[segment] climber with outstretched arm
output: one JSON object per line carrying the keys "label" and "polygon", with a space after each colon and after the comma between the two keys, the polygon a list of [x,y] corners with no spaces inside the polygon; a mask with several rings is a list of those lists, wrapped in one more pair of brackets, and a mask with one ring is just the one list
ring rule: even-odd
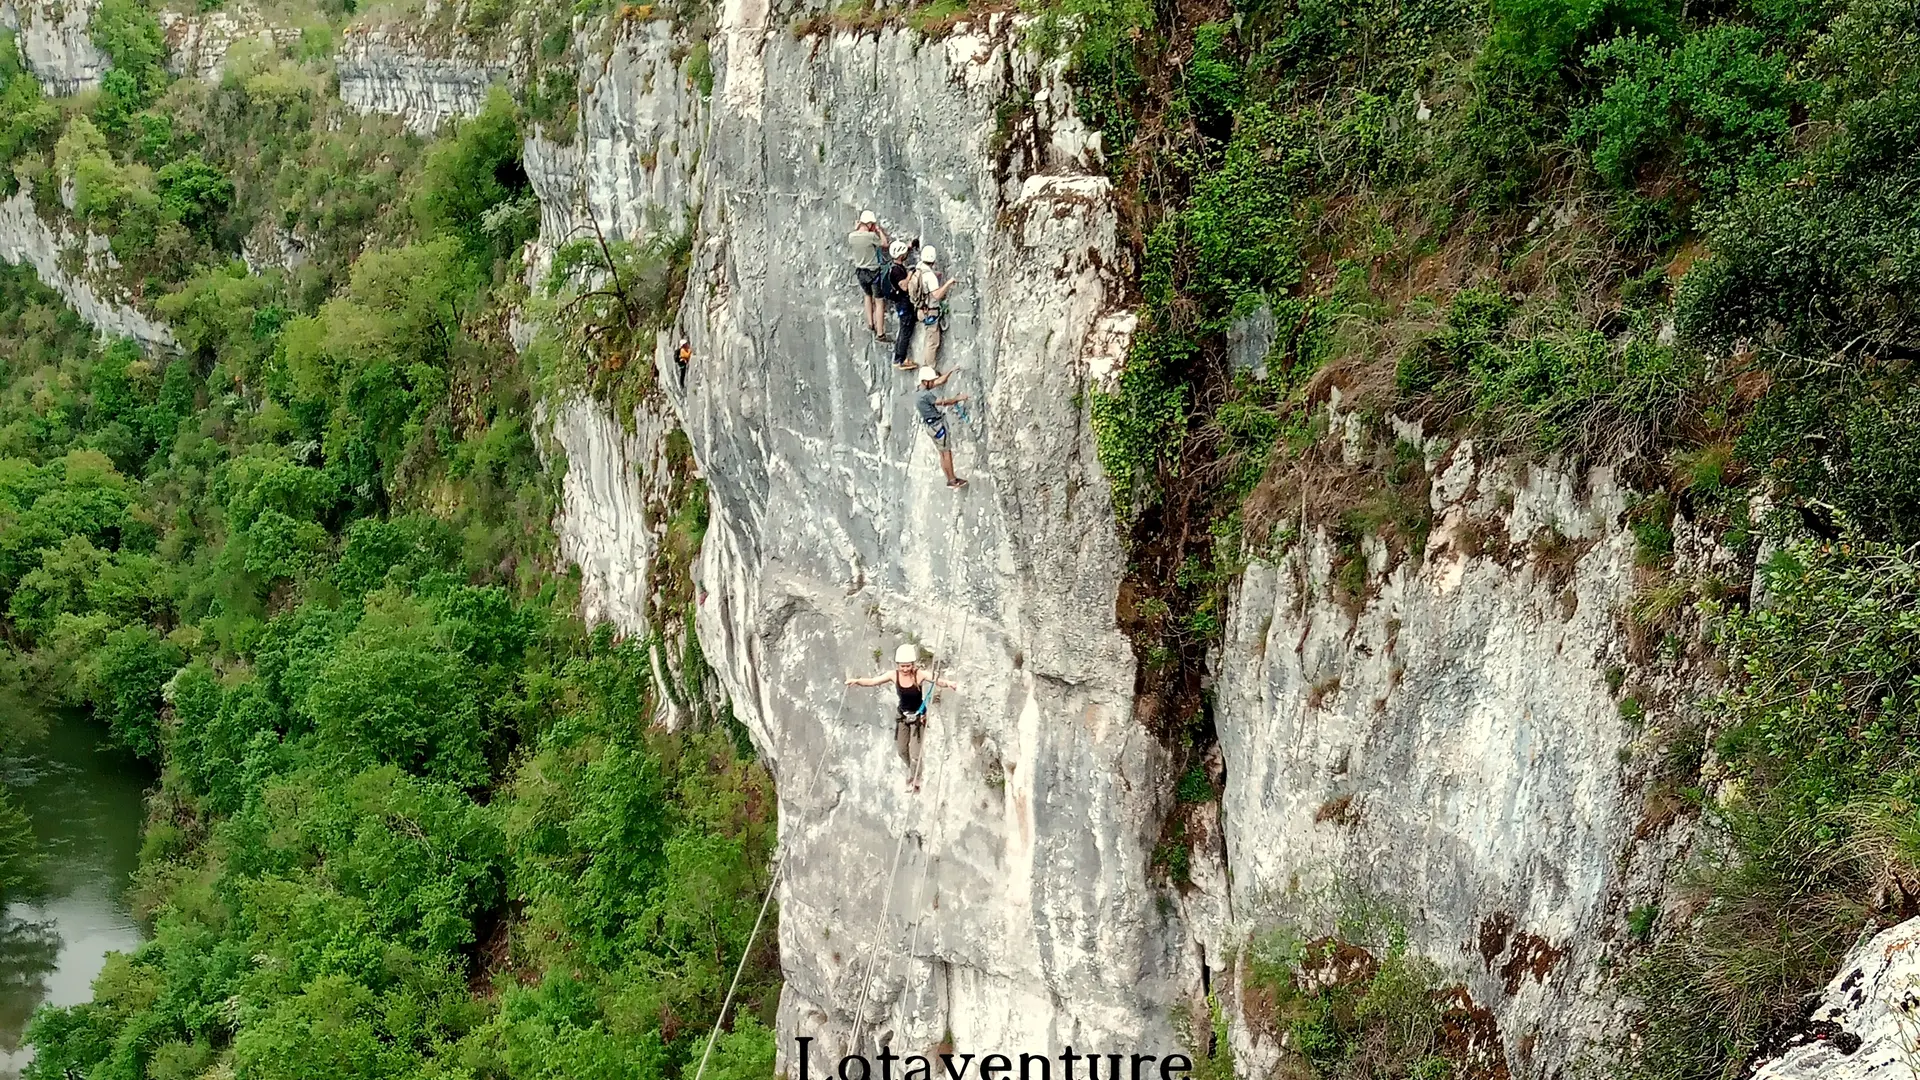
{"label": "climber with outstretched arm", "polygon": [[919,647],[907,642],[896,649],[894,669],[869,678],[848,678],[845,685],[870,687],[893,683],[899,702],[895,730],[896,751],[909,768],[907,789],[917,793],[920,789],[923,740],[931,686],[957,691],[957,684],[936,678],[919,667]]}
{"label": "climber with outstretched arm", "polygon": [[952,377],[957,367],[941,375],[932,365],[919,368],[918,379],[921,388],[915,399],[915,407],[938,451],[942,469],[950,488],[958,489],[966,486],[967,481],[956,476],[945,415],[941,408],[968,400],[968,395],[957,395],[942,399],[934,392]]}
{"label": "climber with outstretched arm", "polygon": [[874,211],[866,210],[861,213],[856,228],[848,235],[849,255],[863,299],[867,325],[878,341],[889,341],[885,333],[885,311],[881,289],[883,275],[888,269],[889,238],[878,222]]}

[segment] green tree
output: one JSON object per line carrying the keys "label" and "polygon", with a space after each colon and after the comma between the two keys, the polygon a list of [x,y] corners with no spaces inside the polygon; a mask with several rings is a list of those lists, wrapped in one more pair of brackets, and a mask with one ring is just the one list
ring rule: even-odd
{"label": "green tree", "polygon": [[181,651],[145,625],[124,627],[109,634],[97,655],[88,698],[97,715],[105,719],[117,742],[154,763],[161,760],[162,736],[160,721],[162,690],[184,661]]}

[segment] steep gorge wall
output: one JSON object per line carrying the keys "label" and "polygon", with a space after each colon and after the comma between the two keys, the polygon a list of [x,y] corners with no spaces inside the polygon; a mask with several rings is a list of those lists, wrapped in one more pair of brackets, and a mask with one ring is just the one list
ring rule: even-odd
{"label": "steep gorge wall", "polygon": [[[1629,495],[1605,468],[1581,477],[1479,457],[1466,445],[1431,447],[1433,528],[1422,559],[1387,568],[1384,547],[1370,548],[1371,592],[1360,606],[1334,600],[1335,549],[1317,530],[1277,562],[1256,560],[1244,575],[1218,655],[1216,717],[1227,769],[1222,807],[1236,918],[1244,925],[1325,926],[1359,895],[1398,908],[1415,949],[1437,961],[1498,1019],[1509,1065],[1516,1075],[1555,1076],[1619,1036],[1623,1017],[1605,976],[1630,907],[1657,902],[1687,829],[1647,818],[1644,770],[1628,751],[1646,732],[1621,715],[1617,680],[1629,667],[1623,617],[1636,590],[1634,536],[1621,526]],[[1269,1062],[1278,1054],[1270,1039],[1243,1030],[1243,1058]],[[1541,534],[1558,538],[1550,558],[1530,549]]]}
{"label": "steep gorge wall", "polygon": [[148,348],[170,348],[174,344],[171,332],[163,323],[137,309],[127,297],[98,283],[101,274],[88,272],[107,264],[112,258],[106,238],[95,234],[77,235],[42,219],[29,192],[23,189],[0,201],[0,261],[33,266],[44,285],[59,293],[82,318],[103,333],[134,338]]}
{"label": "steep gorge wall", "polygon": [[22,62],[39,80],[47,94],[67,97],[97,87],[109,64],[107,56],[92,43],[89,24],[95,5],[94,0],[5,0],[0,3],[0,26],[15,31]]}
{"label": "steep gorge wall", "polygon": [[[1023,67],[1004,28],[927,43],[906,32],[767,42],[756,56],[729,52],[707,152],[699,245],[684,311],[698,360],[679,408],[713,492],[714,520],[700,566],[702,639],[779,777],[788,875],[782,890],[783,1032],[823,1035],[830,1053],[855,1018],[896,1048],[929,1049],[949,1034],[962,1047],[1174,1045],[1169,1016],[1183,985],[1181,930],[1158,911],[1145,877],[1164,765],[1157,745],[1131,718],[1133,660],[1112,608],[1124,561],[1083,411],[1078,361],[1090,330],[1122,297],[1108,184],[1079,153],[1050,154],[1037,175],[997,177],[988,147],[996,104]],[[972,421],[955,424],[956,467],[973,485],[950,493],[911,407],[911,377],[892,371],[864,330],[839,241],[862,206],[874,206],[891,229],[938,245],[964,283],[942,357],[957,390],[973,394]],[[841,677],[884,669],[880,656],[906,636],[928,645],[960,691],[944,695],[931,713],[925,793],[908,796],[890,741],[891,691],[855,691],[843,709]],[[1077,142],[1072,115],[1048,117],[1060,147]]]}
{"label": "steep gorge wall", "polygon": [[[1619,616],[1635,588],[1624,494],[1605,471],[1578,479],[1476,458],[1468,447],[1433,461],[1435,528],[1424,560],[1389,569],[1376,550],[1372,597],[1355,611],[1331,599],[1332,549],[1319,534],[1245,573],[1214,664],[1225,795],[1199,812],[1193,887],[1179,893],[1153,882],[1148,866],[1171,795],[1165,750],[1132,717],[1134,656],[1113,615],[1126,561],[1083,407],[1090,380],[1125,352],[1127,267],[1107,181],[1055,73],[1036,68],[1004,15],[934,42],[902,29],[796,38],[755,0],[732,0],[712,44],[716,76],[710,97],[685,73],[685,45],[665,21],[630,24],[609,49],[582,62],[579,130],[530,137],[525,162],[542,210],[534,264],[595,225],[616,238],[692,229],[691,280],[676,323],[696,355],[683,389],[660,341],[660,390],[628,418],[581,399],[555,408],[549,427],[568,464],[558,528],[563,556],[580,565],[587,612],[644,632],[659,545],[665,433],[682,428],[711,491],[712,522],[696,573],[700,641],[779,781],[782,838],[782,1052],[809,1033],[824,1068],[856,1026],[906,1052],[952,1037],[960,1048],[1173,1048],[1179,1008],[1203,1009],[1203,987],[1236,1008],[1235,957],[1250,935],[1281,924],[1314,930],[1355,890],[1398,906],[1414,942],[1495,1015],[1514,1075],[1558,1076],[1619,1026],[1601,969],[1625,905],[1654,899],[1681,835],[1644,827],[1640,788],[1621,756],[1634,739],[1605,676],[1619,661]],[[942,361],[975,404],[954,435],[966,492],[948,492],[910,404],[910,381],[867,336],[840,245],[855,213],[870,206],[893,231],[939,245],[961,286]],[[339,60],[342,96],[358,108],[404,115],[420,131],[477,110],[511,64],[383,26],[350,33]],[[962,689],[933,706],[924,793],[909,796],[891,742],[890,691],[842,689],[907,637],[926,645]],[[1469,554],[1462,526],[1503,529],[1512,548],[1549,524],[1580,546],[1564,568]],[[57,284],[62,245],[22,196],[0,205],[0,238]],[[63,287],[95,324],[164,345],[165,327]],[[1233,1039],[1252,1075],[1278,1057],[1262,1024],[1236,1022]],[[1003,125],[1001,103],[1030,91],[1033,103]]]}

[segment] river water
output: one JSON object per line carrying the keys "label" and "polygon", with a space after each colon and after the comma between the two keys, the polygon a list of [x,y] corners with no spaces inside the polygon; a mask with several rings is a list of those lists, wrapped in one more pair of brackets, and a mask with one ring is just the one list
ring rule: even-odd
{"label": "river water", "polygon": [[92,982],[110,951],[131,951],[142,938],[123,896],[138,858],[144,789],[154,778],[136,759],[105,745],[105,731],[72,715],[50,716],[47,735],[28,742],[19,754],[0,763],[15,799],[30,816],[44,853],[43,890],[10,899],[0,914],[0,1080],[14,1080],[31,1057],[31,1049],[20,1046],[21,1035],[34,1010],[43,1004],[68,1005],[88,1001]]}

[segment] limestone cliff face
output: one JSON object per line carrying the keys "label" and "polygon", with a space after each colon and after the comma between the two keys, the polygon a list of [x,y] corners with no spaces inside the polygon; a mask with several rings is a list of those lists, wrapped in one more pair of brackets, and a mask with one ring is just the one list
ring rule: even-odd
{"label": "limestone cliff face", "polygon": [[594,402],[574,399],[550,418],[551,435],[567,467],[562,480],[562,503],[556,523],[561,559],[581,568],[583,614],[589,623],[607,621],[637,633],[648,629],[653,587],[650,577],[664,524],[665,436],[668,419],[661,410],[640,409],[634,418],[632,431]]}
{"label": "limestone cliff face", "polygon": [[[949,1037],[961,1048],[1175,1048],[1179,1013],[1218,993],[1246,1075],[1264,1075],[1279,1052],[1260,1024],[1239,1021],[1235,956],[1251,937],[1285,924],[1311,931],[1362,891],[1400,909],[1415,944],[1456,977],[1516,1076],[1557,1077],[1620,1025],[1599,966],[1625,906],[1653,901],[1682,836],[1649,820],[1622,754],[1637,739],[1609,684],[1634,575],[1623,493],[1604,470],[1579,479],[1483,459],[1464,446],[1431,461],[1436,526],[1423,558],[1393,567],[1374,549],[1367,597],[1344,606],[1330,598],[1334,551],[1316,532],[1245,573],[1214,662],[1224,796],[1188,813],[1196,856],[1191,887],[1176,893],[1148,871],[1173,788],[1164,749],[1132,716],[1136,661],[1114,615],[1126,560],[1089,430],[1083,395],[1126,354],[1128,267],[1108,183],[1057,73],[1036,64],[1004,15],[933,40],[902,29],[797,37],[758,0],[729,0],[711,41],[711,90],[687,71],[688,45],[667,22],[633,23],[581,64],[578,130],[534,133],[524,154],[543,220],[531,272],[563,241],[593,231],[634,239],[690,230],[694,247],[686,296],[656,355],[659,390],[628,417],[583,400],[557,404],[545,419],[565,465],[560,554],[579,566],[587,613],[644,633],[655,601],[668,432],[682,431],[711,493],[711,524],[695,575],[700,643],[778,780],[782,831],[782,1053],[812,1034],[820,1068],[852,1041],[922,1051]],[[911,384],[864,329],[843,236],[866,207],[894,233],[937,245],[959,286],[941,362],[972,407],[951,425],[963,492],[948,491],[911,403]],[[337,60],[343,99],[427,130],[476,111],[513,64],[387,25],[351,31]],[[924,792],[910,795],[891,744],[891,690],[844,689],[844,677],[878,673],[898,641],[917,640],[959,687],[932,705]],[[22,196],[0,205],[0,256],[31,261],[97,325],[165,345],[166,329],[61,274],[57,253],[86,240],[55,235]],[[179,71],[215,72],[226,43],[255,29],[170,28]],[[1547,563],[1514,553],[1548,525],[1567,542]],[[669,353],[679,333],[694,349],[684,385]]]}
{"label": "limestone cliff face", "polygon": [[46,93],[56,96],[69,96],[97,87],[110,61],[92,42],[89,26],[95,0],[8,0],[0,5],[0,25],[16,31],[21,60],[40,81]]}
{"label": "limestone cliff face", "polygon": [[[1620,1030],[1601,964],[1629,905],[1653,901],[1682,834],[1647,818],[1638,771],[1622,753],[1636,738],[1606,673],[1627,669],[1622,616],[1634,590],[1634,536],[1619,526],[1627,496],[1605,469],[1581,478],[1479,458],[1463,443],[1436,464],[1431,499],[1436,524],[1423,559],[1384,572],[1385,549],[1372,550],[1372,593],[1356,605],[1332,599],[1333,547],[1317,532],[1277,562],[1256,562],[1246,571],[1218,658],[1217,719],[1227,767],[1222,812],[1238,925],[1322,925],[1357,893],[1398,907],[1416,948],[1446,967],[1497,1018],[1515,1075],[1554,1076]],[[1273,1061],[1277,1048],[1246,1033],[1245,1058]],[[1529,543],[1542,529],[1562,538],[1545,558]]]}
{"label": "limestone cliff face", "polygon": [[525,144],[525,167],[542,206],[541,256],[568,239],[592,236],[596,224],[606,235],[639,240],[685,230],[700,201],[695,174],[706,139],[711,103],[685,72],[686,46],[665,21],[635,25],[604,55],[584,59],[577,74],[580,90],[578,127],[563,140],[554,133],[537,133]]}
{"label": "limestone cliff face", "polygon": [[[82,318],[104,333],[135,338],[148,348],[173,346],[173,336],[167,326],[138,310],[126,298],[95,282],[100,275],[85,271],[105,268],[112,260],[106,238],[93,233],[81,236],[49,224],[40,217],[29,194],[24,189],[0,202],[0,261],[32,265],[43,283],[62,295]],[[77,273],[67,265],[76,257],[82,269]]]}
{"label": "limestone cliff face", "polygon": [[[857,1022],[866,1042],[924,1051],[949,1033],[961,1047],[1174,1045],[1169,1015],[1184,986],[1179,928],[1158,912],[1145,878],[1164,766],[1156,743],[1132,718],[1133,658],[1113,614],[1123,557],[1080,399],[1079,357],[1097,320],[1121,300],[1120,257],[1106,179],[1091,173],[1072,114],[1049,112],[1033,174],[998,176],[989,146],[999,99],[1029,73],[1003,25],[928,42],[904,31],[798,40],[764,30],[753,11],[729,10],[724,73],[702,167],[705,181],[692,284],[682,310],[697,359],[678,407],[713,492],[714,520],[700,566],[702,639],[779,778],[788,874],[782,889],[783,1034],[819,1034],[832,1054]],[[910,382],[865,331],[841,244],[856,214],[870,205],[894,234],[922,236],[963,280],[941,366],[961,371],[947,391],[972,394],[971,420],[954,424],[956,467],[973,485],[951,493],[912,409]],[[931,709],[925,792],[909,796],[891,744],[891,690],[843,690],[842,677],[884,671],[883,655],[906,637],[921,641],[958,686]]]}
{"label": "limestone cliff face", "polygon": [[476,114],[483,105],[491,87],[510,78],[511,66],[507,61],[490,57],[479,46],[460,40],[427,44],[421,36],[402,27],[370,22],[348,28],[335,59],[340,98],[353,108],[404,117],[415,131],[429,134],[450,119]]}

